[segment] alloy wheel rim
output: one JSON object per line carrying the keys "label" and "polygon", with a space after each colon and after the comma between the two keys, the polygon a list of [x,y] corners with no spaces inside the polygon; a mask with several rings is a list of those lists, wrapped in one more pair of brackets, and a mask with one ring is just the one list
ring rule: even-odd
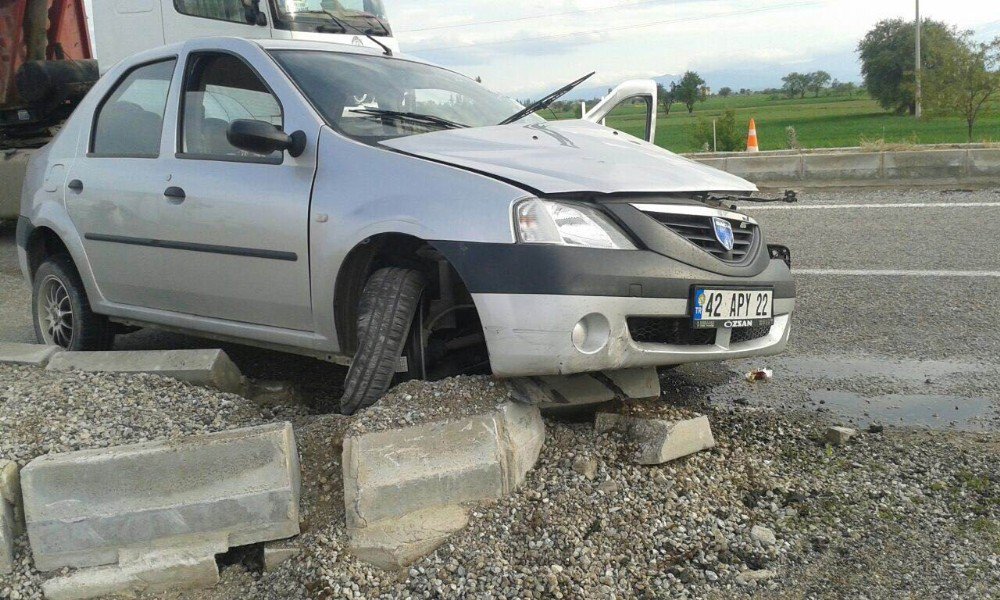
{"label": "alloy wheel rim", "polygon": [[72,340],[74,317],[68,291],[61,281],[54,277],[48,277],[41,286],[38,301],[38,316],[40,328],[46,343],[68,348]]}

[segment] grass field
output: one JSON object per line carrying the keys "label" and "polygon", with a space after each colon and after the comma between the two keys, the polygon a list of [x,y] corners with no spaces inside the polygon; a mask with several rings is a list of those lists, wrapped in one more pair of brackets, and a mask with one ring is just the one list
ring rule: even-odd
{"label": "grass field", "polygon": [[[710,119],[721,116],[727,109],[733,109],[742,129],[752,116],[755,120],[761,150],[787,149],[785,129],[789,126],[795,127],[801,148],[849,147],[861,145],[863,141],[883,140],[887,143],[925,144],[936,143],[963,143],[967,141],[965,120],[959,117],[935,117],[918,121],[908,116],[898,116],[885,112],[872,100],[866,97],[828,96],[773,100],[768,95],[756,94],[751,96],[713,97],[696,104],[694,113],[690,115],[682,104],[675,104],[667,117],[661,110],[658,119],[656,144],[676,152],[693,152],[702,149],[691,137],[699,117]],[[641,137],[645,124],[644,107],[629,106],[616,109],[606,122],[610,126]],[[993,114],[978,119],[974,133],[974,141],[1000,142],[1000,116]],[[555,113],[555,118],[573,118],[569,112]],[[543,110],[542,117],[553,118],[553,112]]]}

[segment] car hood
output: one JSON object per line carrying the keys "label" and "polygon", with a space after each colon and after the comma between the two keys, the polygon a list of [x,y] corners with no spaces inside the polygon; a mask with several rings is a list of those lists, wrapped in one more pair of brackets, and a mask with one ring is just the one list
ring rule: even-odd
{"label": "car hood", "polygon": [[634,137],[586,120],[570,120],[527,125],[508,125],[447,130],[386,140],[381,145],[413,155],[479,172],[518,184],[542,194],[555,194],[579,192],[607,193],[736,192],[757,192],[755,185],[741,178],[685,158]]}

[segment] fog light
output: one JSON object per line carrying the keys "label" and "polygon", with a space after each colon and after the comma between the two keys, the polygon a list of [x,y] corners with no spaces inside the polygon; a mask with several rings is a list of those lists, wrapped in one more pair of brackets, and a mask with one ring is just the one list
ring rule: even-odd
{"label": "fog light", "polygon": [[610,337],[610,323],[606,317],[597,313],[591,313],[581,318],[572,330],[572,341],[577,350],[586,354],[596,353],[605,347]]}

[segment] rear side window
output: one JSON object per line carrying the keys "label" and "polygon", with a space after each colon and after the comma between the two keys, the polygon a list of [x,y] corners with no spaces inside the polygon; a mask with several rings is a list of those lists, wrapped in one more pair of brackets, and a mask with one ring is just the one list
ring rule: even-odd
{"label": "rear side window", "polygon": [[181,137],[181,154],[191,158],[261,162],[281,162],[283,153],[277,152],[270,155],[260,155],[236,148],[227,141],[227,130],[233,121],[241,119],[264,121],[280,129],[283,125],[282,109],[279,102],[256,72],[240,58],[227,53],[197,53],[190,57],[185,75]]}
{"label": "rear side window", "polygon": [[174,0],[175,9],[180,13],[191,16],[207,18],[245,24],[254,24],[256,20],[256,11],[255,7],[260,1],[232,0]]}
{"label": "rear side window", "polygon": [[91,149],[92,155],[124,157],[156,158],[159,152],[165,109],[176,60],[167,60],[138,67],[124,76],[101,105],[95,118]]}

